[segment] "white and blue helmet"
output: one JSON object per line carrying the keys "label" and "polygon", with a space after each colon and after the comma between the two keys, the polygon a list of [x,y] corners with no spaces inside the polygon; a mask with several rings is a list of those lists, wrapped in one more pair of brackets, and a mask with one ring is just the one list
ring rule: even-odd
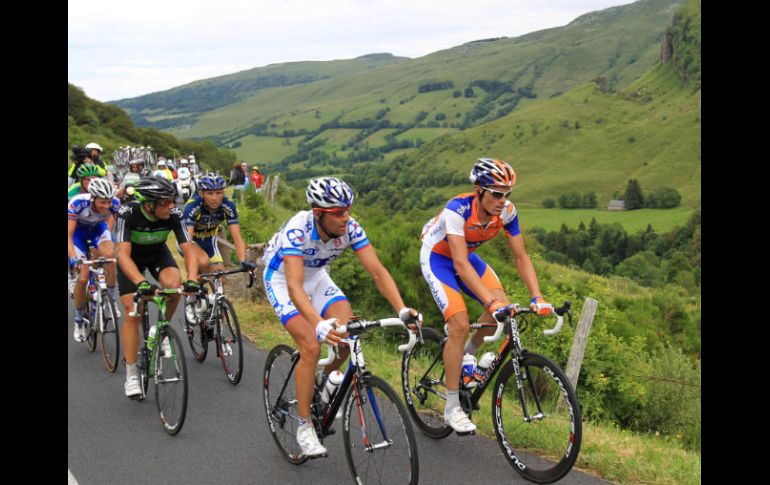
{"label": "white and blue helmet", "polygon": [[331,177],[323,177],[311,180],[306,192],[306,198],[309,204],[317,204],[317,206],[326,208],[333,207],[348,207],[352,205],[354,197],[353,191],[348,184],[340,179]]}

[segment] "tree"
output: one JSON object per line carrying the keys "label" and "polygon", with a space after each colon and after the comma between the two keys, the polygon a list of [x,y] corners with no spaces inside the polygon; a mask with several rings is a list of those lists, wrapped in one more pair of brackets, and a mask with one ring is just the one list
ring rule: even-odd
{"label": "tree", "polygon": [[647,207],[654,208],[669,208],[678,207],[681,203],[681,194],[675,189],[667,187],[662,187],[649,194],[647,201]]}
{"label": "tree", "polygon": [[644,207],[644,199],[639,182],[635,179],[629,179],[624,195],[625,209],[628,210],[632,210]]}
{"label": "tree", "polygon": [[544,208],[554,208],[556,204],[555,200],[552,198],[547,198],[543,200],[542,204]]}
{"label": "tree", "polygon": [[470,87],[469,87],[465,89],[464,93],[464,97],[469,98],[471,98],[475,96],[474,90]]}

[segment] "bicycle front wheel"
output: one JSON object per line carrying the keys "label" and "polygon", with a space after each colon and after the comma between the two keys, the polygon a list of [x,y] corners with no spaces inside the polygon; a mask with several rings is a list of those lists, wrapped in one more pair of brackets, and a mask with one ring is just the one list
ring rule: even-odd
{"label": "bicycle front wheel", "polygon": [[397,393],[383,379],[367,373],[363,379],[362,393],[354,380],[349,390],[343,409],[344,444],[349,467],[355,483],[387,485],[394,484],[417,484],[419,479],[419,462],[415,436],[408,414]]}
{"label": "bicycle front wheel", "polygon": [[187,336],[192,354],[196,361],[203,362],[206,358],[208,347],[208,339],[206,334],[203,329],[204,325],[202,321],[193,324],[187,321],[186,315],[189,311],[194,314],[194,310],[196,298],[185,298],[185,311],[182,317],[183,327]]}
{"label": "bicycle front wheel", "polygon": [[452,433],[452,428],[444,423],[443,414],[446,401],[446,388],[444,371],[442,338],[437,330],[427,327],[422,327],[423,343],[417,345],[411,350],[403,355],[402,362],[402,389],[409,412],[412,418],[421,431],[427,436],[433,439],[442,439]]}
{"label": "bicycle front wheel", "polygon": [[542,355],[526,352],[520,361],[521,390],[518,386],[513,364],[507,363],[495,383],[492,404],[493,422],[498,441],[505,457],[516,471],[532,482],[545,484],[554,482],[562,478],[570,471],[578,456],[582,437],[582,417],[575,393],[565,374],[556,364]]}
{"label": "bicycle front wheel", "polygon": [[100,320],[97,324],[100,332],[100,343],[103,359],[106,367],[109,372],[114,373],[117,367],[119,355],[119,343],[118,320],[114,302],[111,295],[106,291],[102,291],[102,307],[100,312]]}
{"label": "bicycle front wheel", "polygon": [[217,341],[218,351],[225,373],[229,382],[234,385],[238,384],[242,376],[243,354],[242,341],[240,328],[237,316],[231,303],[225,297],[221,301],[219,325]]}
{"label": "bicycle front wheel", "polygon": [[291,463],[298,465],[307,461],[308,457],[304,455],[297,441],[297,431],[299,424],[295,387],[294,370],[295,364],[293,358],[294,350],[286,345],[278,345],[271,350],[266,359],[263,375],[263,401],[267,419],[271,434],[283,457]]}
{"label": "bicycle front wheel", "polygon": [[97,336],[97,320],[100,318],[98,314],[100,309],[93,310],[94,305],[89,294],[85,312],[86,312],[83,321],[86,337],[85,339],[87,347],[90,352],[94,352],[96,348]]}
{"label": "bicycle front wheel", "polygon": [[181,429],[185,421],[188,393],[187,372],[182,343],[176,332],[167,324],[161,330],[156,341],[155,362],[155,380],[156,400],[161,422],[166,432],[171,435],[177,434]]}

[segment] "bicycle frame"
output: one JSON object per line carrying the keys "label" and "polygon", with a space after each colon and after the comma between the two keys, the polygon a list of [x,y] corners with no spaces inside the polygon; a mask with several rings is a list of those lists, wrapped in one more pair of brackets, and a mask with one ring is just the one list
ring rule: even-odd
{"label": "bicycle frame", "polygon": [[[171,295],[181,293],[176,289],[164,289],[159,292],[160,294],[145,298],[141,298],[142,312],[141,322],[143,335],[142,344],[140,349],[140,353],[147,353],[147,341],[149,333],[149,309],[145,301],[150,299],[157,305],[158,313],[157,331],[156,336],[161,334],[161,329],[166,326],[170,325],[170,321],[166,319],[167,305],[167,297]],[[156,354],[162,345],[159,338],[156,343],[149,353],[147,363],[156,363]],[[146,370],[148,377],[152,377],[157,384],[156,369],[147,368]],[[176,358],[176,349],[172,348],[172,357]]]}

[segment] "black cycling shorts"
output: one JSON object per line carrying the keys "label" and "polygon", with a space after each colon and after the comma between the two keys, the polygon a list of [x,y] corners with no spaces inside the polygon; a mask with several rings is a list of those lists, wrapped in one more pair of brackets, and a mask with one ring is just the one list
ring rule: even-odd
{"label": "black cycling shorts", "polygon": [[[164,244],[160,252],[149,255],[136,255],[132,254],[132,259],[140,272],[144,274],[145,270],[149,270],[152,276],[159,282],[159,275],[162,270],[168,267],[179,268],[168,247]],[[137,286],[125,276],[118,263],[117,279],[120,296],[137,292]]]}

